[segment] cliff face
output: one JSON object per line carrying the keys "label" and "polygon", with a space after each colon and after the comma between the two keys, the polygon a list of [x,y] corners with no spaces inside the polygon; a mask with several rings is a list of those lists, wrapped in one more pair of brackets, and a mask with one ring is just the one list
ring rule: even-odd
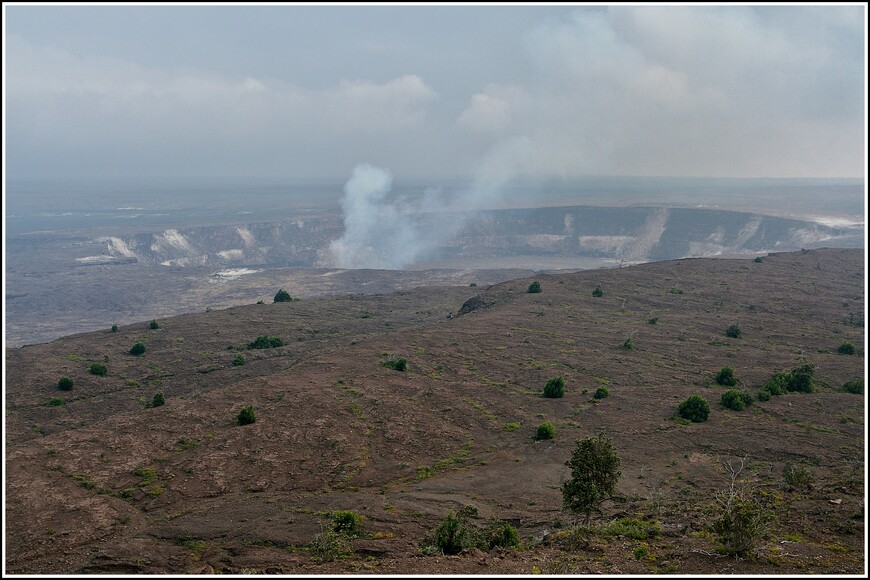
{"label": "cliff face", "polygon": [[[408,216],[427,245],[425,255],[432,259],[467,259],[533,255],[589,258],[607,258],[637,262],[732,254],[750,254],[827,246],[863,247],[863,228],[836,227],[800,220],[721,210],[650,207],[573,207],[483,211],[469,217],[448,213],[434,213]],[[332,265],[328,249],[330,242],[342,236],[343,226],[339,215],[270,223],[173,229],[124,237],[100,238],[106,249],[101,255],[78,258],[82,264],[136,261],[169,266],[189,266],[328,267]]]}

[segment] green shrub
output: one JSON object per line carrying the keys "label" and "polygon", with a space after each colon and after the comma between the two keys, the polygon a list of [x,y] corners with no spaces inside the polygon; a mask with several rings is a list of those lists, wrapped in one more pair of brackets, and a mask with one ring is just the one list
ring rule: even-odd
{"label": "green shrub", "polygon": [[255,340],[250,342],[247,346],[248,349],[263,349],[280,347],[284,345],[284,343],[282,339],[278,337],[273,337],[264,335],[262,336],[258,336]]}
{"label": "green shrub", "polygon": [[778,372],[773,375],[761,389],[764,390],[775,396],[783,395],[787,392],[787,388],[789,381],[790,373],[786,372]]}
{"label": "green shrub", "polygon": [[545,440],[554,439],[556,432],[555,427],[549,422],[545,422],[537,426],[534,438],[536,440]]}
{"label": "green shrub", "polygon": [[846,382],[843,386],[843,390],[849,393],[856,394],[864,394],[864,382],[863,378],[857,378],[853,380]]}
{"label": "green shrub", "polygon": [[494,548],[510,548],[520,546],[519,536],[516,528],[509,523],[497,520],[491,522],[478,533],[475,535],[475,546],[484,551],[488,551]]}
{"label": "green shrub", "polygon": [[65,402],[62,398],[56,397],[52,397],[47,404],[47,406],[53,407],[58,406],[62,406],[66,403]]}
{"label": "green shrub", "polygon": [[603,295],[603,291],[600,286],[597,286],[592,292],[593,297],[602,297]]}
{"label": "green shrub", "polygon": [[241,366],[247,363],[244,357],[240,354],[239,353],[234,359],[232,363],[233,366]]}
{"label": "green shrub", "polygon": [[740,338],[742,332],[738,324],[731,324],[726,330],[726,336],[733,338]]}
{"label": "green shrub", "polygon": [[160,327],[156,320],[152,320],[149,325],[150,329],[155,330],[155,329],[159,329]]}
{"label": "green shrub", "polygon": [[316,535],[309,545],[309,550],[314,560],[320,563],[332,561],[344,557],[350,553],[350,548],[347,537],[330,529],[327,529]]}
{"label": "green shrub", "polygon": [[113,324],[110,331],[114,333],[118,331],[118,326],[117,324]]}
{"label": "green shrub", "polygon": [[630,350],[634,348],[633,338],[630,334],[627,338],[622,345],[622,348],[629,350]]}
{"label": "green shrub", "polygon": [[72,390],[73,386],[73,381],[69,376],[64,376],[59,379],[57,384],[57,388],[64,391],[68,391]]}
{"label": "green shrub", "polygon": [[708,403],[704,398],[697,394],[692,394],[678,406],[678,413],[680,417],[695,422],[702,422],[708,419],[710,411],[710,407]]}
{"label": "green shrub", "polygon": [[787,386],[786,387],[789,392],[797,392],[810,393],[815,390],[813,379],[814,371],[814,365],[808,364],[794,369],[789,373]]}
{"label": "green shrub", "polygon": [[814,478],[809,469],[801,465],[796,465],[788,461],[783,468],[783,481],[792,489],[807,488],[812,484]]}
{"label": "green shrub", "polygon": [[564,395],[564,389],[565,383],[562,375],[548,380],[543,390],[543,396],[546,398],[562,398]]}
{"label": "green shrub", "polygon": [[850,355],[854,355],[856,352],[856,348],[851,342],[845,341],[838,347],[837,351],[839,354]]}
{"label": "green shrub", "polygon": [[657,324],[658,320],[659,320],[659,316],[654,316],[650,318],[649,317],[648,322],[649,324],[653,325]]}
{"label": "green shrub", "polygon": [[158,392],[154,394],[151,407],[156,407],[161,406],[165,404],[165,398],[163,392]]}
{"label": "green shrub", "polygon": [[771,395],[770,391],[764,389],[760,389],[757,395],[758,400],[762,402],[770,400],[771,396]]}
{"label": "green shrub", "polygon": [[256,420],[256,416],[253,408],[250,404],[249,406],[242,408],[239,412],[237,417],[237,421],[238,425],[245,425],[254,423]]}
{"label": "green shrub", "polygon": [[610,523],[601,530],[603,534],[613,536],[621,536],[636,540],[645,540],[649,538],[659,536],[662,532],[662,528],[658,522],[647,522],[631,518],[621,518],[616,521]]}
{"label": "green shrub", "polygon": [[751,396],[744,392],[735,389],[731,389],[722,394],[721,398],[721,402],[723,406],[730,409],[739,411],[744,409],[749,404],[751,404]]}
{"label": "green shrub", "polygon": [[735,386],[738,382],[733,373],[733,369],[727,366],[720,369],[715,378],[715,382],[720,385],[727,386]]}
{"label": "green shrub", "polygon": [[529,286],[527,292],[530,293],[539,293],[542,291],[540,282],[538,281],[533,281]]}
{"label": "green shrub", "polygon": [[280,302],[290,302],[294,301],[291,295],[283,289],[280,289],[276,294],[273,300],[275,303]]}
{"label": "green shrub", "polygon": [[758,256],[754,258],[753,262],[757,263],[761,263],[762,261],[762,257],[760,256]]}
{"label": "green shrub", "polygon": [[107,372],[107,368],[105,365],[98,363],[91,364],[89,369],[90,373],[99,376],[106,376]]}
{"label": "green shrub", "polygon": [[396,360],[389,360],[382,363],[382,367],[383,366],[390,369],[399,371],[404,372],[407,370],[407,360],[404,358],[400,358]]}
{"label": "green shrub", "polygon": [[462,551],[468,544],[468,531],[464,523],[451,511],[435,530],[434,535],[434,545],[445,554],[456,554]]}
{"label": "green shrub", "polygon": [[359,515],[352,511],[341,510],[331,513],[332,523],[332,530],[336,532],[349,536],[358,536],[361,530],[361,519]]}
{"label": "green shrub", "polygon": [[605,398],[609,396],[609,392],[607,388],[603,386],[597,388],[593,396],[594,399],[601,399]]}
{"label": "green shrub", "polygon": [[136,342],[131,348],[129,352],[133,355],[138,356],[144,354],[145,350],[145,345],[140,342]]}
{"label": "green shrub", "polygon": [[726,553],[737,555],[746,555],[751,553],[754,549],[756,541],[760,538],[766,525],[771,519],[770,514],[756,501],[739,498],[735,498],[727,503],[720,518],[714,522],[713,528]]}

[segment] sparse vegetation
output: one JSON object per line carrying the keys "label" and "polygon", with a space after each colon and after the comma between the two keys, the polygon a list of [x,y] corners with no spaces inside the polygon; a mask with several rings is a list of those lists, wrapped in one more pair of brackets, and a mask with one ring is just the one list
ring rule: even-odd
{"label": "sparse vegetation", "polygon": [[838,347],[837,351],[839,354],[850,355],[854,355],[856,352],[856,347],[851,342],[845,341]]}
{"label": "sparse vegetation", "polygon": [[611,440],[602,434],[595,437],[588,437],[577,441],[571,457],[565,464],[571,471],[571,478],[561,485],[564,507],[571,512],[585,515],[585,524],[588,528],[591,518],[592,512],[598,509],[601,503],[614,494],[616,485],[621,474],[619,470],[620,460],[613,448]]}
{"label": "sparse vegetation", "polygon": [[407,370],[407,359],[403,357],[395,360],[388,360],[383,362],[381,366],[394,370],[404,372]]}
{"label": "sparse vegetation", "polygon": [[740,338],[742,334],[742,330],[740,328],[738,324],[731,324],[726,330],[726,336],[733,338]]}
{"label": "sparse vegetation", "polygon": [[58,380],[57,387],[59,390],[68,391],[72,390],[73,386],[73,380],[67,376],[63,376]]}
{"label": "sparse vegetation", "polygon": [[52,397],[46,405],[50,407],[63,406],[65,403],[63,399],[59,397]]}
{"label": "sparse vegetation", "polygon": [[843,384],[843,391],[854,394],[864,394],[864,382],[863,378],[857,378]]}
{"label": "sparse vegetation", "polygon": [[237,416],[237,424],[241,426],[251,424],[256,421],[256,416],[253,407],[250,405],[245,407],[240,410]]}
{"label": "sparse vegetation", "polygon": [[274,297],[273,301],[274,303],[283,302],[291,302],[295,300],[288,292],[281,288]]}
{"label": "sparse vegetation", "polygon": [[98,363],[94,363],[90,365],[89,372],[94,375],[101,376],[106,376],[107,372],[107,368],[105,365]]}
{"label": "sparse vegetation", "polygon": [[702,422],[708,419],[710,411],[709,403],[704,398],[697,394],[692,394],[678,406],[678,413],[680,417],[687,419],[693,422]]}
{"label": "sparse vegetation", "polygon": [[563,398],[565,383],[562,375],[548,380],[543,390],[543,396],[546,398]]}
{"label": "sparse vegetation", "polygon": [[156,320],[152,319],[152,321],[150,321],[149,328],[153,330],[159,329],[160,327]]}
{"label": "sparse vegetation", "polygon": [[555,427],[549,422],[544,422],[537,426],[536,431],[534,437],[535,440],[545,440],[554,439],[556,432]]}
{"label": "sparse vegetation", "polygon": [[727,366],[720,369],[715,378],[715,382],[720,385],[727,386],[734,386],[739,382],[734,376],[732,367]]}
{"label": "sparse vegetation", "polygon": [[796,489],[805,489],[811,486],[814,478],[809,469],[801,465],[788,462],[784,465],[783,474],[783,481],[789,488]]}
{"label": "sparse vegetation", "polygon": [[607,387],[602,386],[597,388],[593,396],[594,399],[601,399],[605,398],[609,396],[609,392]]}
{"label": "sparse vegetation", "polygon": [[241,366],[246,364],[246,359],[240,354],[238,354],[234,359],[232,363],[232,366]]}
{"label": "sparse vegetation", "polygon": [[652,325],[658,324],[657,323],[660,317],[658,316],[653,316],[648,319],[648,323]]}
{"label": "sparse vegetation", "polygon": [[470,523],[468,518],[477,517],[478,511],[472,506],[465,506],[456,514],[450,512],[434,531],[432,537],[424,542],[422,550],[425,554],[440,553],[448,555],[457,554],[464,549],[475,547],[485,552],[497,548],[512,548],[520,545],[519,538],[516,528],[509,523],[496,519],[490,520],[485,526],[481,528]]}
{"label": "sparse vegetation", "polygon": [[729,487],[717,493],[716,498],[720,516],[713,524],[713,530],[722,545],[722,549],[725,553],[741,556],[749,555],[754,551],[756,543],[771,520],[771,516],[755,498],[751,495],[751,491],[746,487],[746,480],[740,476],[745,467],[742,459],[739,468],[732,467],[731,463],[725,463],[731,479]]}
{"label": "sparse vegetation", "polygon": [[263,335],[258,337],[247,345],[247,349],[264,349],[281,347],[285,344],[281,338],[271,336]]}
{"label": "sparse vegetation", "polygon": [[600,286],[597,286],[592,292],[592,296],[595,297],[602,297],[603,295],[603,291]]}
{"label": "sparse vegetation", "polygon": [[138,356],[144,354],[145,350],[145,345],[140,342],[136,342],[131,348],[129,352],[131,355]]}
{"label": "sparse vegetation", "polygon": [[316,535],[308,547],[308,549],[315,561],[322,563],[336,560],[350,554],[351,551],[347,536],[330,529],[323,529],[320,533]]}
{"label": "sparse vegetation", "polygon": [[530,293],[540,293],[542,290],[541,285],[539,281],[533,281],[529,286],[527,292]]}

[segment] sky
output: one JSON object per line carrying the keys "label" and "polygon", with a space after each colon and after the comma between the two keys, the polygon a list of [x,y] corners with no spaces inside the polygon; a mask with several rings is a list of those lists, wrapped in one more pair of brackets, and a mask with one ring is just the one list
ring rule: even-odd
{"label": "sky", "polygon": [[862,6],[601,6],[585,5],[377,6],[225,5],[203,6],[34,6],[3,4],[5,176],[11,179],[89,179],[153,177],[257,177],[275,179],[345,179],[360,162],[386,168],[397,177],[468,178],[492,184],[519,175],[713,176],[718,177],[865,177],[866,148],[866,8]]}

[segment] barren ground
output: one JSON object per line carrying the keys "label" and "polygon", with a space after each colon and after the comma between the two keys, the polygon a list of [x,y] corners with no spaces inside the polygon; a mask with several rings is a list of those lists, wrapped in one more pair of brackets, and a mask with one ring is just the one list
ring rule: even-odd
{"label": "barren ground", "polygon": [[[30,574],[359,573],[520,574],[545,573],[795,574],[860,574],[866,572],[865,483],[865,396],[842,392],[844,382],[865,376],[865,257],[862,250],[820,250],[768,255],[761,260],[691,259],[539,277],[542,293],[526,293],[531,277],[484,287],[420,288],[391,294],[337,297],[238,307],[160,319],[157,331],[142,322],[15,349],[6,352],[6,572]],[[574,520],[561,509],[560,487],[575,440],[601,432],[611,437],[622,462],[617,497],[604,503],[588,544],[571,545],[558,537]],[[749,486],[775,517],[751,558],[722,557],[709,527],[716,518],[715,492],[729,483],[722,463],[747,457]],[[467,551],[455,556],[422,556],[420,545],[448,512],[475,506],[481,522],[495,517],[516,522],[523,546],[515,550]],[[811,394],[788,393],[737,412],[723,409],[713,375],[726,364],[753,396],[773,372],[813,363],[818,390]],[[362,536],[350,542],[351,552],[332,561],[318,562],[309,547],[333,510],[354,510],[362,516]],[[605,533],[605,524],[625,516],[658,524],[662,532],[643,541]],[[713,409],[707,422],[686,424],[674,418],[678,403],[694,392],[706,397]],[[812,485],[798,490],[783,485],[785,463],[801,464],[815,476]],[[567,381],[564,399],[545,399],[539,394],[547,380],[559,374]],[[245,345],[261,334],[282,337],[283,347],[246,351]],[[533,442],[534,427],[547,420],[557,427],[555,440]],[[246,426],[235,425],[239,409],[253,404],[258,421]],[[479,293],[486,307],[458,317],[463,302]],[[408,359],[407,373],[386,369],[381,362],[399,355]],[[108,366],[105,378],[87,372],[94,361]],[[166,405],[146,408],[157,390],[165,393]],[[857,346],[856,356],[837,354],[844,340]],[[74,378],[71,392],[55,387],[63,374]],[[127,353],[140,340],[147,348],[140,358]],[[724,335],[732,323],[743,329],[740,339]],[[600,385],[610,389],[607,399],[591,398]],[[635,558],[637,547],[647,547],[648,557]],[[247,364],[231,365],[240,352]],[[629,335],[635,348],[622,348]],[[54,396],[65,404],[48,406]]]}

